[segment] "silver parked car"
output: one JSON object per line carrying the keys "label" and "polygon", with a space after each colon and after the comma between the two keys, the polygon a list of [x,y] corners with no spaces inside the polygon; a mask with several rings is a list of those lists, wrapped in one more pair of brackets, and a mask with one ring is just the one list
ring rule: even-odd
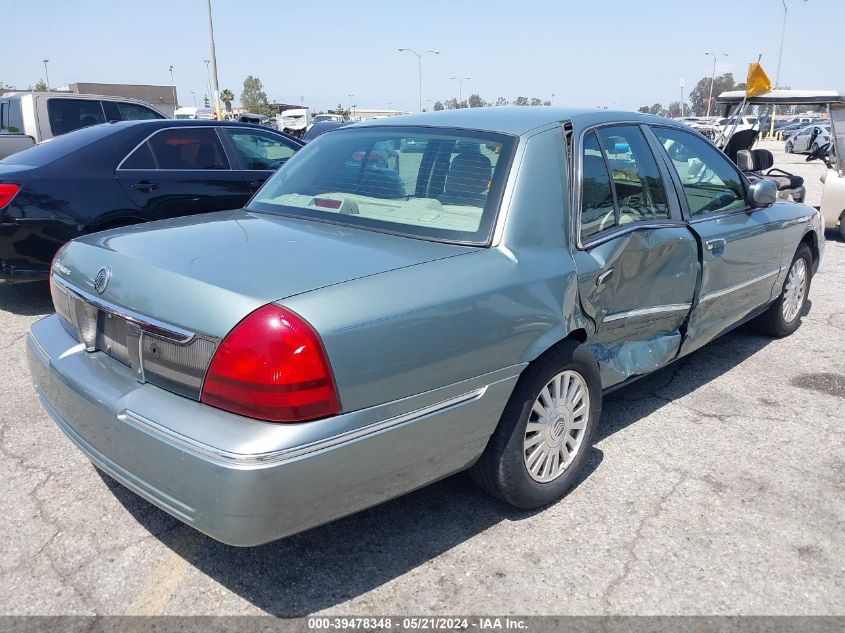
{"label": "silver parked car", "polygon": [[786,153],[814,153],[821,147],[830,144],[832,138],[830,125],[811,125],[802,129],[797,133],[789,137],[785,143],[785,149]]}
{"label": "silver parked car", "polygon": [[260,544],[333,520],[468,468],[483,489],[520,508],[535,508],[559,499],[573,485],[586,460],[599,419],[603,394],[675,361],[750,318],[771,335],[784,336],[796,330],[824,244],[817,211],[794,202],[775,202],[775,185],[767,180],[750,183],[727,158],[702,136],[666,119],[635,114],[544,108],[477,108],[391,118],[339,129],[310,143],[269,179],[244,209],[147,224],[85,236],[68,244],[53,261],[51,288],[57,313],[32,325],[27,348],[38,397],[60,428],[102,470],[179,519],[228,544]]}

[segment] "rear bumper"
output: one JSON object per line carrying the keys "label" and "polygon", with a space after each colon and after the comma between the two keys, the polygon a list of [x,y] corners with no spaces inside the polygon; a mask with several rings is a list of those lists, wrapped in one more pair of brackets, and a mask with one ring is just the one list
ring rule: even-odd
{"label": "rear bumper", "polygon": [[75,227],[53,222],[24,224],[13,221],[11,222],[0,222],[0,280],[16,282],[46,280],[49,275],[50,264],[54,255],[64,243],[80,234]]}
{"label": "rear bumper", "polygon": [[384,405],[304,424],[273,424],[242,418],[134,380],[126,367],[103,354],[85,352],[53,315],[33,324],[27,346],[31,371],[39,399],[60,428],[96,465],[130,489],[182,521],[220,541],[237,546],[252,546],[293,534],[384,501],[468,467],[479,456],[494,429],[522,367],[512,367],[451,386]]}

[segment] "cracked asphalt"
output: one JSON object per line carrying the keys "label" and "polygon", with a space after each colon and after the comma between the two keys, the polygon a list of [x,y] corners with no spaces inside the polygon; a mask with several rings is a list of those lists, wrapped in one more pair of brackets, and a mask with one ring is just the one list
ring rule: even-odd
{"label": "cracked asphalt", "polygon": [[35,399],[25,362],[24,337],[29,325],[51,309],[46,285],[0,286],[0,536],[0,614],[273,614],[287,616],[320,612],[344,614],[845,614],[845,244],[829,235],[826,256],[810,290],[811,305],[797,334],[777,341],[765,337],[744,326],[676,364],[608,397],[584,477],[566,499],[539,512],[518,512],[485,496],[462,474],[368,511],[266,546],[240,550],[216,543],[176,521],[95,470],[54,425]]}

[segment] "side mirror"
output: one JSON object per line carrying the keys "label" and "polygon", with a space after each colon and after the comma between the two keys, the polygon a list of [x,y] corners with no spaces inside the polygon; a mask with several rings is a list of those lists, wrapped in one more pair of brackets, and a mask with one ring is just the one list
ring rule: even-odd
{"label": "side mirror", "polygon": [[748,204],[755,208],[761,208],[771,206],[776,201],[777,195],[777,187],[775,183],[769,180],[760,179],[753,182],[748,190],[747,199]]}

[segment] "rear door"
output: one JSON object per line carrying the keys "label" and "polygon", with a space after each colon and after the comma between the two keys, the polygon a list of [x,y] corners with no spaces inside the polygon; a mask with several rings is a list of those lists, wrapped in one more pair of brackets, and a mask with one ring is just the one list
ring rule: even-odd
{"label": "rear door", "polygon": [[754,209],[746,203],[747,182],[725,155],[699,136],[676,128],[651,126],[665,151],[664,158],[671,167],[676,186],[682,193],[681,200],[690,227],[699,238],[703,254],[701,287],[689,323],[681,353],[686,353],[700,347],[771,301],[775,281],[780,271],[782,247],[781,218],[773,208]]}
{"label": "rear door", "polygon": [[603,386],[609,387],[635,375],[647,373],[671,361],[680,349],[682,327],[690,310],[699,273],[697,242],[684,222],[665,164],[655,159],[656,144],[638,124],[599,126],[586,132],[575,150],[578,187],[575,208],[579,210],[575,231],[578,243],[574,252],[582,307],[595,324],[596,331],[590,343],[601,370]]}
{"label": "rear door", "polygon": [[268,178],[300,149],[300,145],[280,135],[251,128],[243,127],[226,126],[219,128],[233,162],[232,168],[237,171],[248,185],[251,192],[256,191],[264,182]]}
{"label": "rear door", "polygon": [[231,169],[231,164],[214,126],[169,127],[158,130],[131,152],[117,167],[116,176],[129,197],[147,220],[240,208],[244,205],[251,195],[249,185],[240,172]]}

